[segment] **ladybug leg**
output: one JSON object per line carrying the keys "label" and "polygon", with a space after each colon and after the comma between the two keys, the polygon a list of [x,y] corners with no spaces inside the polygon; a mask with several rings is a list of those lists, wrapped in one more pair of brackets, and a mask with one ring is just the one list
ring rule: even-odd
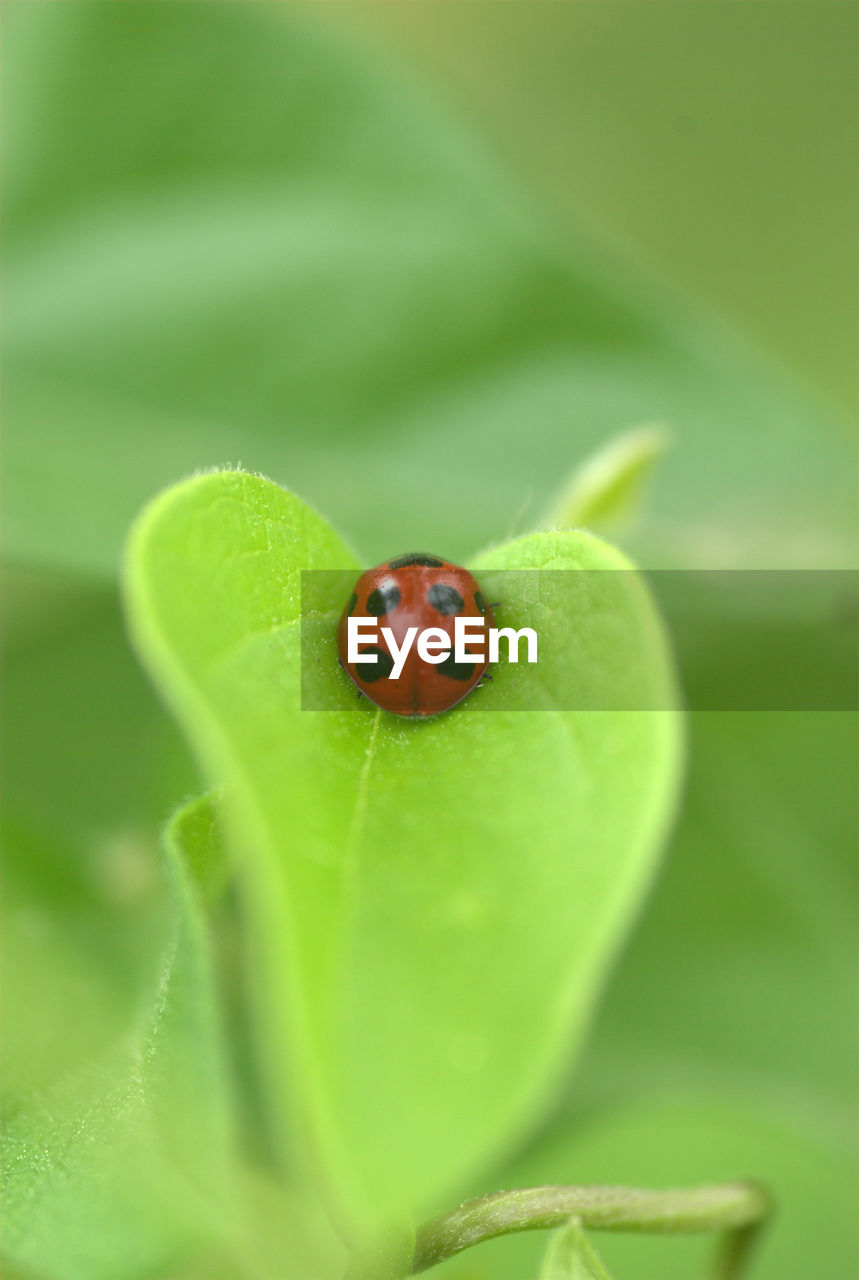
{"label": "ladybug leg", "polygon": [[[358,689],[356,692],[358,701],[365,696],[362,690]],[[338,663],[345,672],[346,668],[341,658],[338,655]]]}
{"label": "ladybug leg", "polygon": [[492,602],[489,607],[494,610],[501,608],[501,602]]}

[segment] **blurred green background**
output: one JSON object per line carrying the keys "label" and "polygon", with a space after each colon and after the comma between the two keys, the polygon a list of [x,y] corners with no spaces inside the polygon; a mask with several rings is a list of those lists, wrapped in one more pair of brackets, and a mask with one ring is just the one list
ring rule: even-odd
{"label": "blurred green background", "polygon": [[[535,524],[575,465],[621,431],[663,422],[673,446],[656,465],[641,508],[614,536],[648,567],[843,567],[855,561],[856,6],[851,3],[452,3],[288,5],[7,0],[3,13],[4,417],[4,682],[7,1013],[6,1079],[16,1117],[37,1116],[32,1197],[50,1205],[68,1171],[51,1163],[44,1098],[126,1033],[166,926],[156,832],[173,807],[200,787],[194,766],[128,653],[115,580],[127,523],[157,488],[200,467],[240,463],[293,488],[327,515],[368,562],[422,543],[456,558]],[[849,1118],[855,1091],[854,720],[845,714],[698,715],[692,725],[688,795],[662,881],[613,981],[586,1055],[530,1149],[463,1192],[533,1180],[683,1183],[749,1174],[772,1180],[783,1207],[760,1276],[848,1275],[855,1263]],[[24,1258],[35,1275],[113,1275],[123,1248],[138,1260],[136,1274],[174,1274],[187,1240],[118,1218],[67,1241],[58,1213],[51,1243]],[[699,1243],[613,1240],[602,1250],[622,1276],[687,1276]],[[448,1269],[463,1277],[522,1276],[538,1256],[531,1240],[499,1243]],[[107,1242],[97,1264],[79,1240]]]}
{"label": "blurred green background", "polygon": [[332,5],[336,17],[383,29],[423,75],[431,74],[560,220],[574,231],[581,227],[663,281],[669,280],[733,321],[788,368],[814,382],[837,404],[855,412],[857,323],[857,135],[855,110],[857,5],[836,0],[699,4],[691,0],[590,3],[419,3]]}

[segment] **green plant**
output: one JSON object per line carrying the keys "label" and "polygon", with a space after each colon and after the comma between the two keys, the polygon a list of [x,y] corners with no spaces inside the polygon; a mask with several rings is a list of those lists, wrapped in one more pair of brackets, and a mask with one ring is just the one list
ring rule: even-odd
{"label": "green plant", "polygon": [[[137,527],[128,580],[140,651],[185,731],[178,735],[130,656],[115,593],[122,539],[143,502],[177,477],[240,459],[293,486],[332,516],[368,560],[424,544],[461,559],[545,509],[604,528],[643,566],[850,564],[851,445],[827,406],[750,355],[727,334],[605,260],[583,236],[559,237],[479,143],[371,49],[334,39],[304,16],[269,6],[12,3],[4,15],[5,795],[4,1273],[59,1280],[343,1274],[346,1236],[369,1234],[385,1218],[384,1266],[402,1273],[413,1255],[412,1216],[450,1212],[451,1197],[573,1181],[692,1187],[754,1174],[773,1188],[780,1213],[756,1260],[761,1277],[790,1280],[851,1269],[855,1159],[845,1138],[852,1097],[850,859],[856,828],[848,766],[856,720],[845,713],[692,713],[688,787],[657,893],[631,933],[677,785],[676,719],[666,710],[618,745],[585,719],[581,746],[596,765],[588,799],[563,714],[541,713],[508,733],[540,767],[517,779],[502,753],[500,713],[469,706],[417,732],[352,712],[313,729],[295,708],[295,577],[299,567],[356,563],[325,523],[282,490],[237,470],[202,476],[157,498]],[[337,859],[345,824],[326,798],[336,779],[355,797],[372,733],[401,805],[373,810],[368,786],[355,827],[426,818],[428,801],[396,755],[415,746],[462,821],[449,758],[483,749],[500,785],[474,781],[483,805],[459,868],[423,830],[403,839],[403,874],[391,877],[374,858],[349,863],[347,900]],[[599,1248],[613,1276],[687,1277],[699,1271],[698,1242],[608,1236]],[[481,572],[513,563],[628,564],[595,536],[544,532],[503,544],[480,560]],[[493,973],[477,1028],[469,1005],[505,919],[513,948],[528,936],[534,995],[508,1011]],[[440,1264],[449,1277],[536,1275],[539,1232],[521,1231]],[[658,440],[638,430],[558,499],[559,479],[606,441],[653,420],[672,438],[635,509],[620,510]],[[646,632],[649,678],[664,692],[672,678],[649,603],[620,594],[621,648]],[[588,897],[556,893],[546,814],[580,850]],[[458,874],[465,888],[444,922],[452,948],[438,971],[414,958],[423,937]],[[554,1243],[546,1274],[600,1271],[574,1223]],[[439,1117],[409,1114],[409,1097],[442,1100]],[[713,696],[730,706],[731,670],[718,669]],[[520,851],[540,834],[533,887]],[[486,1109],[458,1080],[487,1078]],[[397,986],[387,1009],[374,974]],[[448,998],[458,955],[466,984]],[[311,907],[293,922],[293,887]]]}
{"label": "green plant", "polygon": [[[454,715],[406,724],[355,699],[335,659],[334,634],[342,599],[313,599],[319,629],[310,660],[320,665],[335,711],[306,713],[301,707],[302,570],[356,568],[348,549],[314,512],[273,483],[236,471],[203,475],[166,492],[142,515],[130,542],[125,575],[135,645],[224,798],[188,804],[169,827],[166,849],[176,889],[174,920],[148,1016],[121,1060],[102,1069],[99,1087],[109,1101],[92,1126],[76,1106],[45,1142],[74,1152],[81,1126],[87,1139],[74,1164],[77,1187],[125,1164],[130,1195],[159,1215],[177,1177],[193,1183],[195,1209],[225,1252],[240,1255],[253,1223],[233,1211],[225,1240],[215,1223],[235,1192],[227,1066],[205,940],[183,866],[192,870],[218,929],[220,903],[231,881],[239,888],[243,959],[253,983],[254,1043],[262,1066],[256,1098],[284,1198],[307,1196],[359,1248],[350,1275],[393,1277],[425,1269],[485,1238],[572,1219],[587,1225],[675,1231],[736,1228],[744,1241],[768,1205],[754,1188],[664,1194],[547,1188],[486,1198],[424,1227],[411,1244],[414,1210],[437,1202],[518,1136],[580,1033],[618,938],[647,883],[675,794],[679,757],[678,720],[666,643],[647,596],[620,556],[589,534],[541,532],[487,552],[474,566],[491,591],[493,570],[544,570],[539,595],[530,577],[506,577],[505,621],[539,626],[543,642],[575,636],[577,660],[550,667],[540,679],[545,706],[523,713],[500,680],[490,707],[473,699]],[[565,711],[565,682],[581,682],[581,668],[595,687],[633,683],[646,711]],[[553,1245],[548,1274],[599,1274],[595,1254],[575,1236],[575,1252]],[[722,1276],[736,1276],[746,1249],[731,1245]],[[578,572],[579,590],[558,589],[558,570]],[[311,1250],[300,1224],[292,1248]]]}
{"label": "green plant", "polygon": [[[232,839],[243,851],[240,865],[259,990],[260,1035],[277,1142],[284,1152],[296,1147],[295,1125],[306,1129],[335,1197],[349,1219],[370,1224],[430,1204],[511,1140],[580,1031],[614,944],[647,882],[677,783],[677,720],[670,711],[566,713],[557,671],[545,688],[545,710],[504,714],[504,688],[491,691],[499,710],[482,711],[474,699],[457,715],[406,725],[375,708],[353,709],[354,695],[340,673],[332,645],[342,599],[327,601],[329,625],[317,658],[337,692],[335,714],[302,712],[300,695],[300,571],[349,567],[352,556],[327,526],[304,505],[268,482],[238,473],[219,473],[170,490],[144,515],[130,543],[127,595],[138,648],[215,782],[228,786]],[[671,703],[671,678],[663,640],[647,601],[616,553],[586,534],[544,533],[495,549],[476,562],[481,576],[504,568],[602,569],[599,592],[585,573],[586,594],[539,601],[542,633],[574,634],[597,668],[594,679],[635,669],[655,705]],[[506,598],[505,618],[536,622],[534,604]],[[598,620],[612,617],[608,643]]]}

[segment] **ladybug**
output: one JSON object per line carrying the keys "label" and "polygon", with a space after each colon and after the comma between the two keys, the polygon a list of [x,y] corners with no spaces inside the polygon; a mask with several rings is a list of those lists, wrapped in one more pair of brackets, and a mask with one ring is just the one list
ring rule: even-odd
{"label": "ladybug", "polygon": [[[434,555],[410,552],[365,571],[358,580],[338,624],[339,661],[362,695],[389,712],[412,718],[429,717],[449,709],[464,699],[487,674],[487,629],[495,625],[493,615],[474,577],[465,569]],[[377,644],[362,638],[357,652],[375,655],[377,662],[348,662],[348,620],[352,615],[377,621]],[[436,664],[424,660],[418,651],[417,638],[428,628],[438,629],[450,637],[450,651]],[[455,661],[454,646],[455,618],[481,618],[486,625],[473,630],[465,652],[482,655],[462,664]],[[417,628],[398,676],[394,679],[395,659],[382,631],[389,628],[396,648],[401,651],[410,629]],[[432,653],[439,657],[444,651],[440,636]]]}

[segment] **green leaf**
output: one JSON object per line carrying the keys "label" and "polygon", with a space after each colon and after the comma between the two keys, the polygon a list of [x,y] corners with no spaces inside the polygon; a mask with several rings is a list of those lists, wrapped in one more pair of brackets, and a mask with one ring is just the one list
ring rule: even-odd
{"label": "green leaf", "polygon": [[578,1223],[572,1220],[567,1226],[553,1233],[539,1273],[539,1280],[612,1280]]}
{"label": "green leaf", "polygon": [[[202,476],[167,491],[153,502],[135,527],[127,558],[126,591],[133,636],[142,658],[184,727],[212,779],[229,787],[228,833],[251,913],[257,1007],[274,1119],[288,1148],[299,1115],[332,1184],[356,1214],[420,1211],[518,1136],[534,1115],[584,1026],[605,969],[652,873],[678,781],[679,735],[675,712],[562,712],[552,709],[566,689],[546,684],[546,709],[530,713],[482,710],[476,696],[448,715],[424,722],[401,721],[355,699],[329,645],[330,679],[342,709],[318,714],[299,709],[300,570],[349,567],[352,556],[318,516],[271,482],[236,472]],[[652,706],[672,707],[673,685],[665,644],[647,597],[631,573],[603,573],[599,605],[578,618],[583,655],[603,672],[634,667]],[[616,552],[586,534],[539,534],[483,556],[479,572],[516,568],[617,569],[629,566]],[[562,600],[540,600],[542,626],[569,634]],[[505,601],[511,619],[530,615],[526,599]],[[330,601],[332,629],[342,601]]]}
{"label": "green leaf", "polygon": [[[853,769],[858,717],[842,713],[703,714],[691,718],[691,770],[686,801],[659,893],[620,967],[578,1079],[567,1161],[587,1162],[589,1179],[629,1165],[631,1176],[653,1182],[742,1175],[760,1178],[771,1186],[779,1209],[753,1270],[763,1280],[801,1280],[820,1269],[820,1249],[832,1274],[849,1273],[859,1250],[855,1205],[859,1184],[859,1163],[851,1137],[859,1046],[856,1020],[848,1015],[854,1000],[855,923],[852,854],[859,840]],[[637,1275],[682,1279],[690,1271],[679,1257],[635,1265],[629,1246],[619,1246]]]}
{"label": "green leaf", "polygon": [[[857,722],[855,713],[703,713],[691,718],[691,764],[685,804],[658,891],[620,963],[565,1101],[540,1139],[514,1163],[497,1170],[489,1185],[508,1186],[531,1182],[629,1179],[655,1188],[746,1176],[762,1180],[773,1192],[777,1211],[754,1257],[751,1274],[763,1280],[804,1280],[820,1271],[823,1250],[828,1273],[849,1275],[859,1248],[855,1207],[859,1172],[852,1136],[858,1027],[845,1012],[852,1007],[855,940],[851,858],[859,840],[853,770]],[[683,1280],[703,1272],[710,1242],[610,1238],[601,1249],[613,1270],[650,1280]],[[499,1280],[515,1280],[537,1263],[534,1247],[517,1240],[507,1253],[494,1249],[487,1262]],[[486,1190],[487,1180],[474,1182],[474,1195]]]}
{"label": "green leaf", "polygon": [[258,1074],[247,1026],[248,994],[244,988],[237,935],[241,923],[236,919],[219,795],[208,795],[190,801],[172,816],[167,836],[181,857],[197,896],[206,909],[207,928],[216,965],[234,1088],[241,1155],[234,1158],[231,1169],[232,1203],[226,1207],[226,1222],[235,1232],[229,1252],[216,1232],[188,1272],[175,1280],[207,1280],[211,1274],[259,1278],[299,1277],[304,1280],[341,1280],[348,1258],[345,1246],[311,1187],[289,1180],[273,1157],[264,1129],[266,1117],[259,1115]]}
{"label": "green leaf", "polygon": [[224,842],[219,797],[208,795],[189,802],[173,816],[170,825],[170,838],[182,852],[187,872],[200,894],[202,901],[210,906],[219,903],[224,895],[229,877],[229,868]]}
{"label": "green leaf", "polygon": [[433,545],[457,559],[506,530],[524,503],[539,512],[554,496],[559,476],[635,422],[665,421],[675,444],[654,475],[649,513],[630,545],[643,564],[809,564],[849,559],[853,502],[850,446],[827,410],[752,357],[720,328],[635,287],[626,268],[607,263],[586,236],[557,236],[483,145],[404,71],[355,37],[315,28],[311,11],[283,5],[11,2],[6,7],[4,47],[4,309],[5,535],[7,555],[113,575],[126,526],[149,493],[197,467],[243,463],[285,480],[338,517],[374,561],[389,553],[393,530],[400,545]]}
{"label": "green leaf", "polygon": [[35,838],[13,828],[3,842],[19,855],[10,860],[4,907],[5,1018],[4,1125],[4,1260],[49,1280],[110,1280],[118,1275],[164,1274],[178,1259],[192,1256],[230,1228],[224,1209],[230,1198],[231,1106],[209,957],[202,924],[176,852],[168,838],[165,863],[172,905],[159,948],[149,948],[150,963],[135,985],[129,972],[127,934],[135,944],[135,915],[120,923],[116,907],[76,877],[74,865],[66,862],[59,885],[46,873],[48,859],[62,866]]}
{"label": "green leaf", "polygon": [[669,445],[665,431],[657,426],[643,426],[625,433],[613,440],[576,468],[560,498],[546,520],[548,526],[563,528],[585,527],[601,530],[614,529],[629,524],[638,511],[644,484],[651,470]]}

